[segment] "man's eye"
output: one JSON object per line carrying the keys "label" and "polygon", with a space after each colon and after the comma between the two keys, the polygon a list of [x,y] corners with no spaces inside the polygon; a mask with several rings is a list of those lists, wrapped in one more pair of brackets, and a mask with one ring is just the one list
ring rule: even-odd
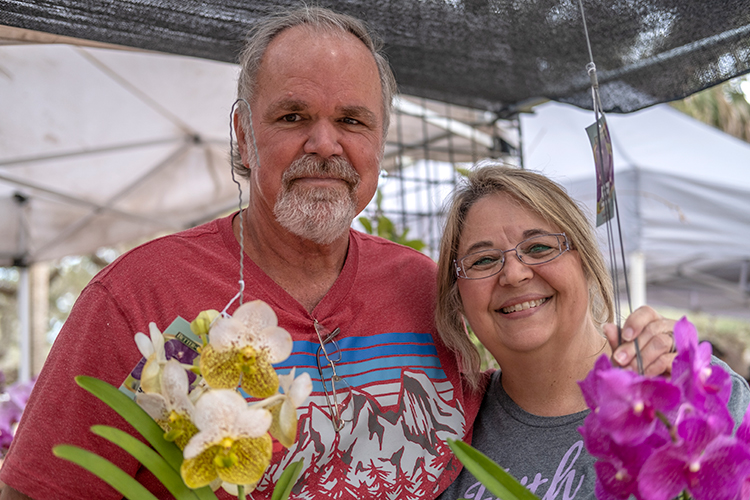
{"label": "man's eye", "polygon": [[295,122],[300,120],[300,116],[298,114],[294,113],[295,114],[290,114],[284,115],[281,119],[282,121],[289,122]]}
{"label": "man's eye", "polygon": [[359,125],[360,123],[359,121],[353,118],[352,118],[347,117],[342,119],[342,122],[349,125]]}

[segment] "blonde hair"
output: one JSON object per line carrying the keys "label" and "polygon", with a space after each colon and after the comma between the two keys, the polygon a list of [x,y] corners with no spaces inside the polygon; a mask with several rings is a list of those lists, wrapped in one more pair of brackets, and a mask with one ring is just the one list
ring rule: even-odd
{"label": "blonde hair", "polygon": [[579,253],[583,269],[589,283],[589,306],[591,317],[599,330],[604,323],[614,321],[614,302],[611,279],[596,240],[593,228],[577,203],[557,184],[541,174],[498,164],[480,164],[455,191],[449,209],[441,242],[438,266],[438,300],[436,310],[436,324],[444,343],[458,355],[461,368],[471,386],[477,388],[480,377],[480,360],[478,352],[467,334],[454,264],[456,259],[460,240],[466,217],[470,209],[479,199],[494,193],[507,193],[566,234],[573,249]]}

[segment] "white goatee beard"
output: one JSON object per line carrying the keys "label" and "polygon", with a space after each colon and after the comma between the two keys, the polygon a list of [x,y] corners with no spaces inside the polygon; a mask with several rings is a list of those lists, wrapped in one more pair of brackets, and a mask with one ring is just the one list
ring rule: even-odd
{"label": "white goatee beard", "polygon": [[[357,213],[357,200],[355,193],[360,181],[359,175],[347,161],[339,157],[335,157],[325,160],[313,155],[306,155],[292,163],[282,176],[282,188],[277,197],[274,207],[274,214],[279,224],[291,233],[319,244],[329,244],[346,233]],[[295,183],[295,179],[308,176],[328,176],[343,180],[346,184],[330,187],[305,188]]]}

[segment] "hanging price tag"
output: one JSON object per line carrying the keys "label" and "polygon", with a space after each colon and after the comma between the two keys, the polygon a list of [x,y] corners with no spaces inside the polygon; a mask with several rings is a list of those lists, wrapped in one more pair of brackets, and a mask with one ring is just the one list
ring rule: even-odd
{"label": "hanging price tag", "polygon": [[596,168],[597,189],[596,222],[597,227],[609,221],[614,215],[614,204],[615,194],[613,164],[612,146],[610,136],[604,115],[602,115],[595,123],[586,128],[592,147]]}

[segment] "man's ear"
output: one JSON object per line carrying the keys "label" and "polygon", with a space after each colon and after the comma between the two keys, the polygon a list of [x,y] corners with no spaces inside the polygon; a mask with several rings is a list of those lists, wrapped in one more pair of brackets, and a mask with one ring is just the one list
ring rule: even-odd
{"label": "man's ear", "polygon": [[247,138],[243,121],[239,111],[235,111],[233,118],[233,122],[235,135],[237,141],[238,149],[241,158],[241,162],[244,167],[249,169],[250,162],[250,158],[248,154],[247,143]]}

